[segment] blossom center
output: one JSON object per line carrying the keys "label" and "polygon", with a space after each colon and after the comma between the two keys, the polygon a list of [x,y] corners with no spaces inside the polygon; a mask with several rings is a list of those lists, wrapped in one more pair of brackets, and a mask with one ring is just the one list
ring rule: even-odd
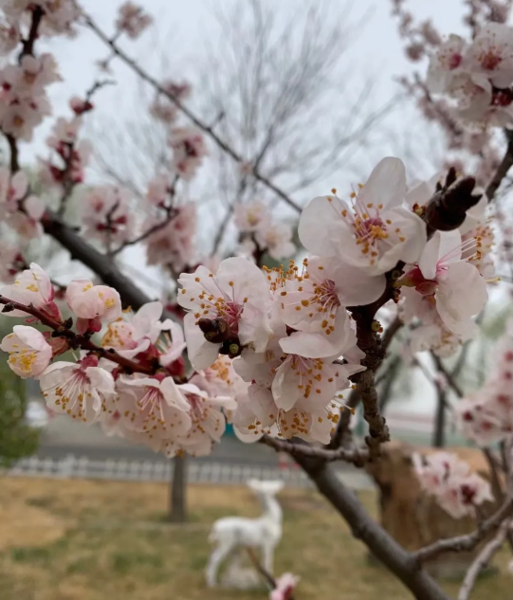
{"label": "blossom center", "polygon": [[496,53],[491,50],[480,56],[480,61],[482,68],[491,71],[495,70],[502,61],[502,57]]}
{"label": "blossom center", "polygon": [[32,366],[36,360],[38,354],[34,351],[31,351],[26,348],[10,353],[8,361],[11,366],[16,367],[21,371],[28,374],[31,373]]}
{"label": "blossom center", "polygon": [[459,67],[462,61],[462,55],[458,53],[453,53],[449,58],[448,62],[449,70],[453,70]]}

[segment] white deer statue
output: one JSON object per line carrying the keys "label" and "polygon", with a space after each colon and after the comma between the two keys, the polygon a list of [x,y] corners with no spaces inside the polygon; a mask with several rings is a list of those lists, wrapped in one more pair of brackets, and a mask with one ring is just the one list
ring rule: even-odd
{"label": "white deer statue", "polygon": [[263,508],[263,514],[257,518],[231,517],[221,518],[214,523],[208,540],[215,545],[210,556],[206,571],[207,586],[212,587],[216,585],[218,571],[223,561],[240,549],[246,547],[260,550],[261,561],[263,568],[271,575],[273,571],[273,561],[275,548],[282,536],[282,510],[275,496],[283,487],[283,481],[263,481],[252,479],[247,482],[248,487],[258,496]]}

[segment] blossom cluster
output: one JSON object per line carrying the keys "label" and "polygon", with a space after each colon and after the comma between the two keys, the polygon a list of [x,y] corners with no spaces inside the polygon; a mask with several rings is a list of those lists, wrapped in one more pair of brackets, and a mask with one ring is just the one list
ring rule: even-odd
{"label": "blossom cluster", "polygon": [[129,1],[127,1],[119,7],[118,13],[118,17],[116,24],[118,31],[126,33],[131,39],[135,39],[151,24],[152,20],[151,16],[144,12],[143,8]]}
{"label": "blossom cluster", "polygon": [[[408,202],[413,194],[419,200],[419,193],[408,193],[404,165],[398,158],[382,159],[368,178],[346,201],[333,194],[316,198],[303,210],[299,225],[299,236],[305,247],[316,254],[304,260],[300,266],[262,271],[241,258],[223,260],[216,274],[203,266],[179,278],[178,302],[187,312],[184,323],[189,358],[195,368],[206,368],[221,354],[234,358],[234,370],[249,384],[247,401],[234,416],[235,428],[244,439],[256,439],[264,433],[276,433],[285,438],[296,436],[309,440],[327,442],[338,416],[340,397],[349,384],[349,377],[363,369],[351,312],[358,306],[370,304],[380,299],[387,285],[387,275],[401,262],[406,264],[404,277],[396,280],[397,295],[409,320],[424,328],[422,349],[441,346],[440,337],[448,334],[459,340],[472,334],[475,327],[471,318],[481,310],[487,298],[486,282],[478,267],[482,264],[482,238],[471,233],[480,226],[479,212],[466,218],[468,240],[462,242],[460,232],[438,232],[428,243],[425,223],[418,215],[424,207]],[[259,220],[260,214],[250,220],[245,212],[246,228]],[[468,289],[473,289],[473,301],[468,300]],[[438,331],[438,339],[434,339],[433,330]]]}
{"label": "blossom cluster", "polygon": [[48,189],[57,188],[62,194],[69,195],[74,186],[84,181],[85,171],[91,157],[91,143],[87,140],[78,140],[79,132],[83,122],[82,115],[92,109],[92,104],[87,100],[83,100],[75,96],[69,102],[74,115],[70,120],[60,117],[56,121],[51,134],[45,142],[50,150],[50,157],[47,159],[39,158],[40,171],[39,175],[41,183]]}
{"label": "blossom cluster", "polygon": [[[197,205],[185,197],[188,182],[195,177],[208,151],[202,131],[179,123],[177,108],[191,93],[188,83],[164,82],[149,111],[165,124],[169,147],[168,168],[157,174],[140,194],[119,185],[90,186],[80,192],[80,233],[88,239],[100,241],[112,256],[130,244],[145,243],[148,264],[162,265],[178,276],[175,317],[183,323],[165,318],[162,302],[148,302],[135,313],[123,311],[117,290],[82,279],[70,282],[59,300],[47,273],[35,263],[27,268],[17,248],[2,248],[1,266],[14,281],[0,290],[3,315],[24,320],[1,343],[11,369],[21,377],[36,377],[49,407],[86,423],[100,422],[105,429],[173,457],[176,453],[207,454],[221,437],[228,419],[241,439],[252,443],[266,434],[328,444],[353,376],[365,369],[355,316],[359,306],[399,303],[403,320],[411,326],[411,348],[447,354],[476,331],[472,320],[487,302],[487,282],[494,274],[489,255],[494,237],[484,218],[485,197],[456,231],[437,232],[429,239],[424,217],[427,202],[439,188],[435,180],[408,187],[405,166],[398,158],[386,157],[377,164],[366,181],[342,198],[335,191],[313,199],[302,212],[298,226],[298,237],[310,255],[299,263],[272,269],[259,266],[264,253],[280,261],[296,252],[291,226],[277,221],[265,204],[255,201],[235,206],[235,221],[239,234],[238,256],[224,259],[210,269],[196,255]],[[24,21],[46,23],[47,29],[68,33],[76,16],[72,2],[28,2],[11,0],[4,11],[9,28],[1,29],[4,44],[12,38],[11,28],[24,29],[17,63],[9,64],[1,70],[0,127],[12,140],[28,139],[47,111],[46,86],[59,78],[51,54],[36,55]],[[71,100],[72,119],[58,118],[47,142],[51,156],[40,160],[38,183],[60,195],[62,208],[75,187],[83,183],[91,149],[80,137],[82,121],[92,108],[91,92]],[[17,168],[0,170],[0,205],[4,221],[28,239],[42,232],[43,203],[31,192],[26,174]],[[137,37],[150,21],[143,11],[128,1],[120,9],[115,33]],[[67,351],[75,352],[75,361],[58,360]],[[32,327],[38,320],[44,331]]]}
{"label": "blossom cluster", "polygon": [[513,29],[505,24],[497,23],[488,23],[470,43],[461,37],[453,34],[438,47],[430,62],[426,84],[430,92],[437,94],[445,94],[455,101],[457,114],[459,118],[468,123],[474,123],[481,127],[488,125],[507,127],[513,127]]}
{"label": "blossom cluster", "polygon": [[275,260],[280,260],[291,257],[296,252],[296,247],[292,241],[293,233],[291,225],[281,222],[273,222],[272,216],[267,205],[262,202],[255,200],[246,204],[239,203],[234,207],[235,223],[240,235],[240,243],[239,252],[250,257],[266,252]]}
{"label": "blossom cluster", "polygon": [[494,353],[491,369],[483,386],[469,397],[459,401],[456,406],[456,411],[461,429],[465,436],[481,446],[486,447],[505,440],[513,435],[513,323],[509,322],[506,332],[497,343]]}
{"label": "blossom cluster", "polygon": [[[73,0],[4,0],[2,8],[6,22],[0,27],[0,37],[4,43],[3,50],[7,52],[15,48],[21,36],[27,38],[31,20],[25,18],[30,14],[36,14],[41,23],[37,33],[47,36],[61,35],[62,34],[71,36],[75,34],[74,26],[80,15],[80,9]],[[7,40],[11,42],[5,47]]]}
{"label": "blossom cluster", "polygon": [[[431,350],[441,357],[452,355],[463,342],[474,337],[478,330],[472,318],[484,308],[488,298],[487,282],[495,281],[492,254],[494,234],[485,216],[487,198],[483,195],[479,203],[468,211],[466,219],[458,229],[446,232],[440,231],[435,233],[425,246],[416,264],[405,266],[404,273],[397,283],[401,288],[401,300],[399,306],[399,315],[403,322],[410,325],[409,348],[413,354],[426,350]],[[407,195],[408,203],[414,211],[421,213],[436,190],[435,180],[419,183],[411,187]]]}
{"label": "blossom cluster", "polygon": [[[40,331],[29,325],[16,325],[0,344],[0,348],[9,354],[8,365],[21,378],[38,378],[47,405],[52,409],[89,424],[100,420],[106,430],[115,429],[117,434],[171,456],[185,450],[193,454],[209,454],[213,442],[219,440],[225,429],[225,418],[222,409],[235,411],[236,402],[227,392],[237,384],[236,376],[222,358],[205,371],[197,372],[190,379],[185,378],[185,365],[182,355],[185,345],[181,327],[168,319],[160,321],[163,310],[161,302],[148,303],[135,313],[122,311],[119,294],[111,287],[93,284],[90,280],[74,280],[66,288],[65,299],[77,332],[71,330],[72,320],[63,320],[49,276],[35,262],[15,279],[14,283],[1,289],[2,297],[38,312],[36,317],[30,317],[23,309],[4,303],[2,314],[8,317],[27,318],[28,323],[38,319],[53,326],[53,331]],[[81,350],[76,362],[58,360],[59,356],[70,349]],[[90,341],[92,334],[103,332],[100,347]]]}
{"label": "blossom cluster", "polygon": [[470,471],[468,463],[459,459],[455,454],[446,452],[437,452],[424,456],[415,453],[412,458],[416,474],[423,491],[435,497],[440,506],[456,520],[465,516],[476,516],[476,507],[493,499],[489,483],[479,475]]}

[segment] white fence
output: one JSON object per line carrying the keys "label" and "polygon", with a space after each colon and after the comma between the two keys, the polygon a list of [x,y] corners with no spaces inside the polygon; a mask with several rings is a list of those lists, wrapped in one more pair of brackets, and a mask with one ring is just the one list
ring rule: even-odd
{"label": "white fence", "polygon": [[[18,461],[15,466],[3,472],[9,476],[25,476],[63,478],[81,478],[132,481],[146,481],[167,482],[171,479],[172,461],[148,461],[115,459],[97,460],[69,455],[60,459],[32,457]],[[300,469],[288,466],[274,467],[259,465],[241,465],[207,461],[199,462],[188,460],[188,482],[193,483],[228,484],[241,485],[251,478],[264,479],[281,479],[290,487],[312,487],[312,483]],[[346,484],[355,489],[367,488],[372,484],[363,471],[341,470],[338,475]]]}
{"label": "white fence", "polygon": [[[63,478],[83,478],[134,481],[170,481],[173,462],[113,459],[97,460],[69,455],[60,459],[32,457],[18,461],[15,466],[5,472],[9,476],[33,476]],[[301,470],[293,468],[280,468],[257,465],[238,465],[207,461],[197,462],[190,460],[188,464],[188,480],[192,483],[205,483],[240,484],[251,478],[266,479],[283,479],[290,487],[305,487],[311,485],[309,480]]]}

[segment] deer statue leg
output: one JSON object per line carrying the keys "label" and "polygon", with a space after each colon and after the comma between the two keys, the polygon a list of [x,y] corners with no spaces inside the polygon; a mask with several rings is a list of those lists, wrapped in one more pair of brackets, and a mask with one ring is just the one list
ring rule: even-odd
{"label": "deer statue leg", "polygon": [[273,575],[273,560],[274,554],[275,544],[271,542],[267,542],[262,545],[261,550],[261,558],[263,567],[269,574]]}
{"label": "deer statue leg", "polygon": [[217,580],[217,573],[222,562],[231,552],[234,548],[234,544],[219,544],[212,552],[210,556],[206,571],[206,578],[208,587],[215,587]]}

